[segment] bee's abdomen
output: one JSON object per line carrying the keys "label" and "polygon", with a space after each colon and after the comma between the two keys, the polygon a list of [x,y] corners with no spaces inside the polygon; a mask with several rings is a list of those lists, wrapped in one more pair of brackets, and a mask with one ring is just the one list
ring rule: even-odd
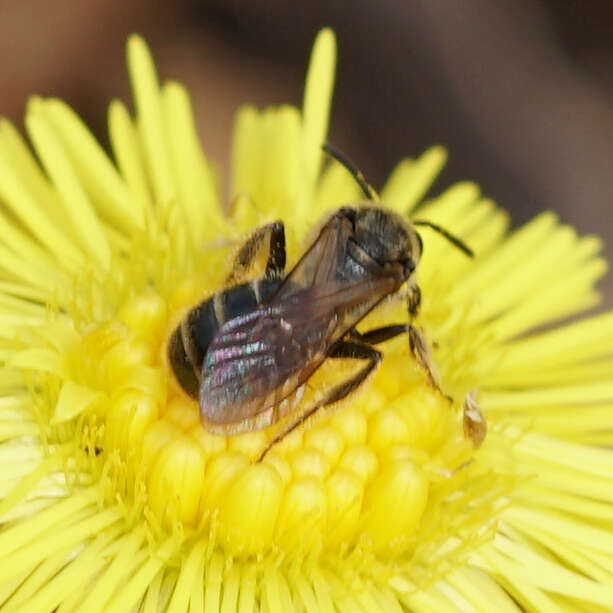
{"label": "bee's abdomen", "polygon": [[199,381],[195,371],[184,345],[181,332],[181,324],[174,331],[169,339],[168,348],[168,357],[174,373],[177,380],[186,393],[195,398],[198,398]]}
{"label": "bee's abdomen", "polygon": [[223,321],[218,322],[220,326],[231,319],[252,311],[262,304],[266,303],[272,295],[281,284],[281,280],[277,279],[260,279],[247,283],[236,286],[218,295],[221,299],[222,310],[224,315]]}
{"label": "bee's abdomen", "polygon": [[278,279],[262,279],[234,287],[216,294],[192,309],[173,332],[168,342],[168,357],[177,380],[186,393],[193,397],[198,398],[203,360],[209,346],[217,334],[218,330],[226,321],[252,311],[271,297],[282,281]]}

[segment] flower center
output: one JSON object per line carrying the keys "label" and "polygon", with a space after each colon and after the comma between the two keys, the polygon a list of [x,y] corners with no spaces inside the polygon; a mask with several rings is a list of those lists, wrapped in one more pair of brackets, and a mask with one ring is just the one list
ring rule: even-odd
{"label": "flower center", "polygon": [[[286,552],[338,550],[359,546],[380,553],[405,554],[415,547],[419,534],[433,531],[431,515],[453,483],[465,482],[473,448],[463,434],[461,419],[447,398],[430,386],[410,355],[407,338],[401,337],[384,345],[385,358],[373,378],[340,405],[321,409],[315,417],[275,444],[260,463],[256,460],[276,432],[275,426],[234,436],[222,436],[208,432],[201,423],[198,404],[178,386],[166,357],[166,341],[182,315],[199,300],[196,278],[181,285],[167,301],[152,291],[135,298],[120,308],[118,317],[90,331],[81,341],[91,368],[89,385],[107,393],[95,414],[104,424],[104,434],[97,442],[86,445],[100,456],[109,496],[121,495],[138,502],[147,516],[164,529],[179,524],[189,529],[212,531],[220,545],[236,554],[257,554],[278,547]],[[356,369],[351,360],[328,361],[309,382],[307,396],[316,396],[323,388],[350,375]]]}

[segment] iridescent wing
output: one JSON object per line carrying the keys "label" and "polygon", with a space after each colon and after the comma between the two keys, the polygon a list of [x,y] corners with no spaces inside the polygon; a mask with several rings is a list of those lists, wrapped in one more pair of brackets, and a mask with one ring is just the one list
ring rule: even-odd
{"label": "iridescent wing", "polygon": [[[277,405],[294,391],[321,363],[325,357],[323,350],[327,343],[326,339],[335,322],[331,322],[328,312],[313,313],[318,305],[313,303],[310,296],[302,295],[302,305],[292,301],[285,304],[261,308],[233,319],[224,324],[209,347],[203,363],[200,391],[200,406],[202,417],[209,422],[220,424],[239,424]],[[304,317],[306,307],[312,314],[308,317]],[[270,414],[270,424],[275,419]],[[244,429],[252,429],[246,423]]]}

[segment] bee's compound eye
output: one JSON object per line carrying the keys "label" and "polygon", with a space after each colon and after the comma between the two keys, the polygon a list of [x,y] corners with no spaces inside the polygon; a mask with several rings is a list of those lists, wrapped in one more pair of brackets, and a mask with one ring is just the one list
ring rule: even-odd
{"label": "bee's compound eye", "polygon": [[352,226],[355,226],[356,220],[356,211],[354,208],[347,206],[343,206],[337,211],[335,215],[346,219],[351,222]]}

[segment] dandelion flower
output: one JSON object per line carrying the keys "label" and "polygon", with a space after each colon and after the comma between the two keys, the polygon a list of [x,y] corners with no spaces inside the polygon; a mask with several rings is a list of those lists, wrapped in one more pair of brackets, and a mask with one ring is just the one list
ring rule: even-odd
{"label": "dandelion flower", "polygon": [[[327,29],[317,37],[307,77],[303,108],[243,108],[237,115],[232,157],[231,211],[221,206],[216,173],[197,141],[188,94],[178,82],[159,84],[149,52],[140,37],[128,40],[128,63],[134,96],[134,113],[115,100],[109,110],[110,158],[68,106],[56,99],[31,99],[24,123],[33,152],[9,121],[0,122],[0,501],[0,605],[3,611],[333,612],[613,612],[613,312],[567,321],[598,302],[594,284],[605,270],[597,237],[580,237],[548,212],[508,235],[507,215],[469,183],[458,184],[424,203],[423,198],[446,157],[439,147],[400,162],[381,191],[382,203],[396,211],[438,223],[462,237],[477,254],[471,261],[427,228],[420,230],[426,248],[418,272],[424,301],[417,323],[430,341],[445,396],[428,383],[402,336],[385,344],[381,368],[360,390],[333,410],[325,410],[277,444],[260,464],[253,460],[271,438],[270,428],[233,436],[217,436],[202,429],[196,404],[176,386],[164,356],[168,336],[188,309],[223,286],[235,248],[255,226],[280,218],[286,223],[290,266],[305,248],[310,231],[328,210],[360,200],[358,188],[340,164],[322,160],[333,81],[335,42]],[[465,412],[478,420],[480,406],[489,424],[483,445],[474,446]],[[403,318],[404,306],[390,301],[364,324]],[[339,374],[344,365],[326,365],[320,376],[322,384]]]}

